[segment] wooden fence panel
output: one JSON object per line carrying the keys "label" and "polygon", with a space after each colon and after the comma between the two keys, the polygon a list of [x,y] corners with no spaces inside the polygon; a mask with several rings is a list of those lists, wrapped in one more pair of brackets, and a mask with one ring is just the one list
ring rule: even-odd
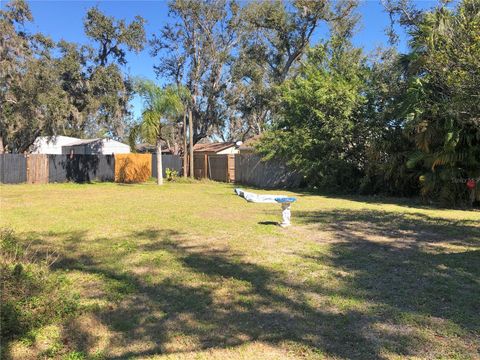
{"label": "wooden fence panel", "polygon": [[208,173],[207,174],[208,164],[208,156],[205,154],[194,154],[194,176],[197,180],[198,179],[206,178]]}
{"label": "wooden fence panel", "polygon": [[[166,177],[166,169],[168,168],[177,171],[179,175],[183,175],[183,162],[181,157],[177,155],[162,155],[162,162],[163,172],[162,170],[163,177]],[[157,156],[156,154],[152,154],[152,177],[157,177],[157,166],[156,162],[157,160]]]}
{"label": "wooden fence panel", "polygon": [[78,182],[90,182],[94,180],[99,181],[114,181],[114,155],[85,155],[75,154],[73,155],[48,155],[49,163],[49,182],[65,182],[69,181]]}
{"label": "wooden fence panel", "polygon": [[48,183],[49,175],[48,159],[47,155],[43,154],[31,154],[33,155],[28,155],[27,160],[27,183],[36,184],[43,184]]}
{"label": "wooden fence panel", "polygon": [[207,161],[208,163],[208,178],[212,180],[217,181],[228,182],[228,155],[208,155]]}
{"label": "wooden fence panel", "polygon": [[23,183],[27,181],[27,176],[26,171],[27,165],[25,156],[21,154],[0,154],[0,183],[9,184]]}
{"label": "wooden fence panel", "polygon": [[254,154],[235,154],[235,180],[237,183],[241,183],[262,188],[294,188],[299,186],[302,179],[301,175],[287,167],[285,163],[279,160],[262,161],[261,156]]}
{"label": "wooden fence panel", "polygon": [[234,154],[230,154],[229,156],[228,154],[228,161],[227,165],[228,171],[228,182],[235,182],[235,156]]}
{"label": "wooden fence panel", "polygon": [[147,181],[152,175],[152,158],[151,154],[115,154],[115,182],[128,183],[138,183]]}

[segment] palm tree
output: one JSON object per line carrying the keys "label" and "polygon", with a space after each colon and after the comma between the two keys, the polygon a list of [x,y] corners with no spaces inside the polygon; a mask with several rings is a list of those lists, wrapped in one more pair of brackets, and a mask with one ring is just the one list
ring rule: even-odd
{"label": "palm tree", "polygon": [[473,188],[468,188],[465,182],[469,179],[477,179],[480,175],[480,132],[477,123],[480,108],[478,98],[478,84],[480,77],[478,37],[478,30],[470,26],[478,17],[478,7],[472,6],[476,1],[462,1],[454,11],[443,7],[425,15],[420,23],[411,30],[412,38],[410,42],[411,52],[402,59],[406,66],[405,73],[410,77],[407,90],[402,100],[400,116],[406,119],[406,131],[414,135],[417,151],[413,153],[407,165],[412,168],[422,167],[423,173],[419,179],[422,187],[422,196],[437,197],[447,204],[468,203],[472,204],[475,199],[480,199],[480,187],[474,182]]}
{"label": "palm tree", "polygon": [[162,141],[162,129],[169,121],[173,121],[186,111],[178,90],[175,86],[168,86],[164,88],[157,86],[154,82],[147,80],[138,80],[135,85],[136,92],[141,96],[144,102],[144,109],[141,122],[136,125],[132,128],[129,136],[130,144],[134,145],[136,140],[140,137],[148,142],[156,144],[157,162],[157,185],[163,184],[161,147]]}

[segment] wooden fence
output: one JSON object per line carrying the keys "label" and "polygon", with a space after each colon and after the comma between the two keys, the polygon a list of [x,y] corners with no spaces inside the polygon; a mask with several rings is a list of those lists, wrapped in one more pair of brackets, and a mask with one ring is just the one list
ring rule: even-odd
{"label": "wooden fence", "polygon": [[208,170],[208,155],[206,154],[194,154],[193,159],[194,157],[194,176],[196,179],[200,179],[207,178]]}
{"label": "wooden fence", "polygon": [[65,182],[69,181],[83,183],[83,182],[98,181],[114,181],[114,171],[115,163],[113,155],[76,155],[48,155],[48,171],[49,175],[48,180],[50,182]]}
{"label": "wooden fence", "polygon": [[34,184],[44,184],[48,183],[49,178],[48,159],[47,155],[41,154],[33,154],[27,156],[27,165],[26,169],[27,177],[27,183]]}
{"label": "wooden fence", "polygon": [[115,155],[115,181],[123,183],[139,183],[147,181],[152,175],[152,158],[151,154],[135,154],[119,154]]}
{"label": "wooden fence", "polygon": [[262,161],[261,155],[251,154],[219,155],[196,154],[194,157],[194,177],[198,179],[204,178],[208,178],[212,180],[226,182],[233,182],[263,188],[294,188],[300,185],[302,178],[299,174],[288,167],[285,162],[278,160]]}
{"label": "wooden fence", "polygon": [[194,154],[194,177],[197,179],[207,178],[215,181],[228,182],[235,182],[235,155],[211,154]]}
{"label": "wooden fence", "polygon": [[294,188],[300,185],[302,178],[297,172],[289,168],[286,163],[279,160],[262,161],[261,156],[254,154],[235,154],[235,182],[252,186],[263,188]]}
{"label": "wooden fence", "polygon": [[[36,154],[25,156],[21,154],[0,154],[0,183],[30,183],[35,184],[53,182],[67,182],[114,181],[115,177],[115,155],[82,155],[78,154],[70,155]],[[163,175],[165,176],[166,167],[177,170],[180,174],[182,170],[182,161],[179,156],[169,155],[163,155],[164,170]],[[151,156],[152,166],[148,176],[156,175],[156,155]]]}
{"label": "wooden fence", "polygon": [[23,183],[27,181],[27,177],[26,170],[27,170],[26,157],[21,154],[0,154],[0,183],[11,184],[19,183]]}
{"label": "wooden fence", "polygon": [[[0,159],[0,183],[20,183],[24,182],[33,183],[60,182],[72,181],[76,182],[103,181],[113,181],[115,177],[115,155],[31,155],[27,157],[17,154],[1,154]],[[302,178],[297,172],[290,170],[283,161],[275,160],[263,162],[259,155],[251,154],[217,155],[194,154],[194,178],[207,178],[217,181],[238,183],[263,188],[294,188],[300,185]],[[172,155],[162,155],[164,177],[167,168],[177,170],[180,176],[183,172],[182,159],[178,156]],[[151,176],[156,177],[156,154],[151,155]]]}
{"label": "wooden fence", "polygon": [[[183,175],[183,162],[181,157],[177,155],[162,155],[162,170],[163,177],[166,177],[166,169],[176,170],[179,175]],[[157,177],[157,155],[152,153],[152,177]]]}
{"label": "wooden fence", "polygon": [[229,181],[228,166],[228,155],[209,155],[207,158],[207,172],[208,178],[216,181],[227,182]]}

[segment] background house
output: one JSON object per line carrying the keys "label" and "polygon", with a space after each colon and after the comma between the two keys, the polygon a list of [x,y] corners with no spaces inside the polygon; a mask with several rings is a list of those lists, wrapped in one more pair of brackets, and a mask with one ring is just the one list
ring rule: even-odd
{"label": "background house", "polygon": [[219,142],[215,143],[198,143],[194,145],[194,152],[196,155],[199,154],[213,155],[214,154],[222,155],[229,154],[235,154],[239,153],[237,144],[233,142]]}
{"label": "background house", "polygon": [[72,144],[80,140],[79,138],[64,136],[59,136],[51,137],[43,136],[41,137],[37,137],[34,142],[31,148],[31,154],[62,154],[62,147]]}
{"label": "background house", "polygon": [[62,153],[66,154],[97,155],[122,154],[130,153],[130,146],[115,140],[102,138],[96,139],[80,139],[72,144],[66,145],[62,147]]}
{"label": "background house", "polygon": [[57,136],[53,137],[38,137],[35,141],[31,148],[31,154],[84,154],[93,155],[123,153],[130,153],[130,146],[121,142],[110,139],[99,138],[95,139],[82,139],[64,136]]}

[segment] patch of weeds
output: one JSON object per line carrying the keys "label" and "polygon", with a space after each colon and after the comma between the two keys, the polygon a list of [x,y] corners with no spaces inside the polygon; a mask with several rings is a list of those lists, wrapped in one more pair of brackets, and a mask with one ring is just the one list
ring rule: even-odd
{"label": "patch of weeds", "polygon": [[156,282],[155,277],[153,275],[149,274],[145,275],[143,275],[143,280],[146,284],[150,285],[154,285]]}
{"label": "patch of weeds", "polygon": [[123,332],[127,332],[131,330],[138,325],[138,316],[131,316],[125,317],[121,316],[123,317],[117,317],[111,320],[111,324],[110,324],[115,331]]}
{"label": "patch of weeds", "polygon": [[29,331],[24,335],[19,340],[21,344],[28,347],[33,345],[37,336],[38,332],[38,329],[33,329]]}
{"label": "patch of weeds", "polygon": [[83,352],[75,351],[73,351],[64,356],[63,359],[64,360],[84,360],[87,358]]}
{"label": "patch of weeds", "polygon": [[137,246],[135,242],[131,240],[124,240],[126,241],[119,242],[114,244],[112,247],[114,250],[121,251],[128,253],[129,253],[133,252],[137,250]]}
{"label": "patch of weeds", "polygon": [[32,344],[36,336],[35,330],[47,325],[61,321],[75,314],[78,308],[79,296],[71,290],[71,285],[65,276],[51,271],[51,266],[56,258],[51,254],[34,252],[30,251],[30,247],[19,240],[11,229],[0,229],[0,266],[2,281],[2,286],[0,298],[2,304],[1,319],[2,328],[1,339],[4,343],[18,339],[27,344]]}
{"label": "patch of weeds", "polygon": [[166,180],[171,182],[175,182],[177,181],[179,177],[179,172],[174,169],[166,168],[165,173],[166,171]]}
{"label": "patch of weeds", "polygon": [[53,344],[45,350],[41,352],[41,356],[47,357],[48,358],[52,358],[59,354],[59,352],[63,349],[63,345],[60,343],[55,343]]}
{"label": "patch of weeds", "polygon": [[93,360],[102,360],[106,359],[106,356],[104,352],[100,350],[97,350],[94,354],[90,356],[90,359]]}
{"label": "patch of weeds", "polygon": [[185,177],[181,176],[176,178],[175,182],[181,184],[191,184],[200,183],[203,181],[199,180],[189,177]]}
{"label": "patch of weeds", "polygon": [[238,304],[248,309],[254,308],[256,299],[250,296],[244,295],[240,295],[236,297],[236,302],[237,300]]}
{"label": "patch of weeds", "polygon": [[64,347],[61,338],[61,332],[59,326],[53,325],[49,325],[44,327],[43,327],[36,332],[35,341],[35,347],[41,350],[40,356],[51,358],[55,357],[60,354]]}
{"label": "patch of weeds", "polygon": [[132,294],[136,291],[136,287],[134,283],[127,278],[118,279],[112,278],[107,278],[105,281],[105,290],[107,291],[109,300],[116,301],[120,301],[125,298],[125,296]]}

